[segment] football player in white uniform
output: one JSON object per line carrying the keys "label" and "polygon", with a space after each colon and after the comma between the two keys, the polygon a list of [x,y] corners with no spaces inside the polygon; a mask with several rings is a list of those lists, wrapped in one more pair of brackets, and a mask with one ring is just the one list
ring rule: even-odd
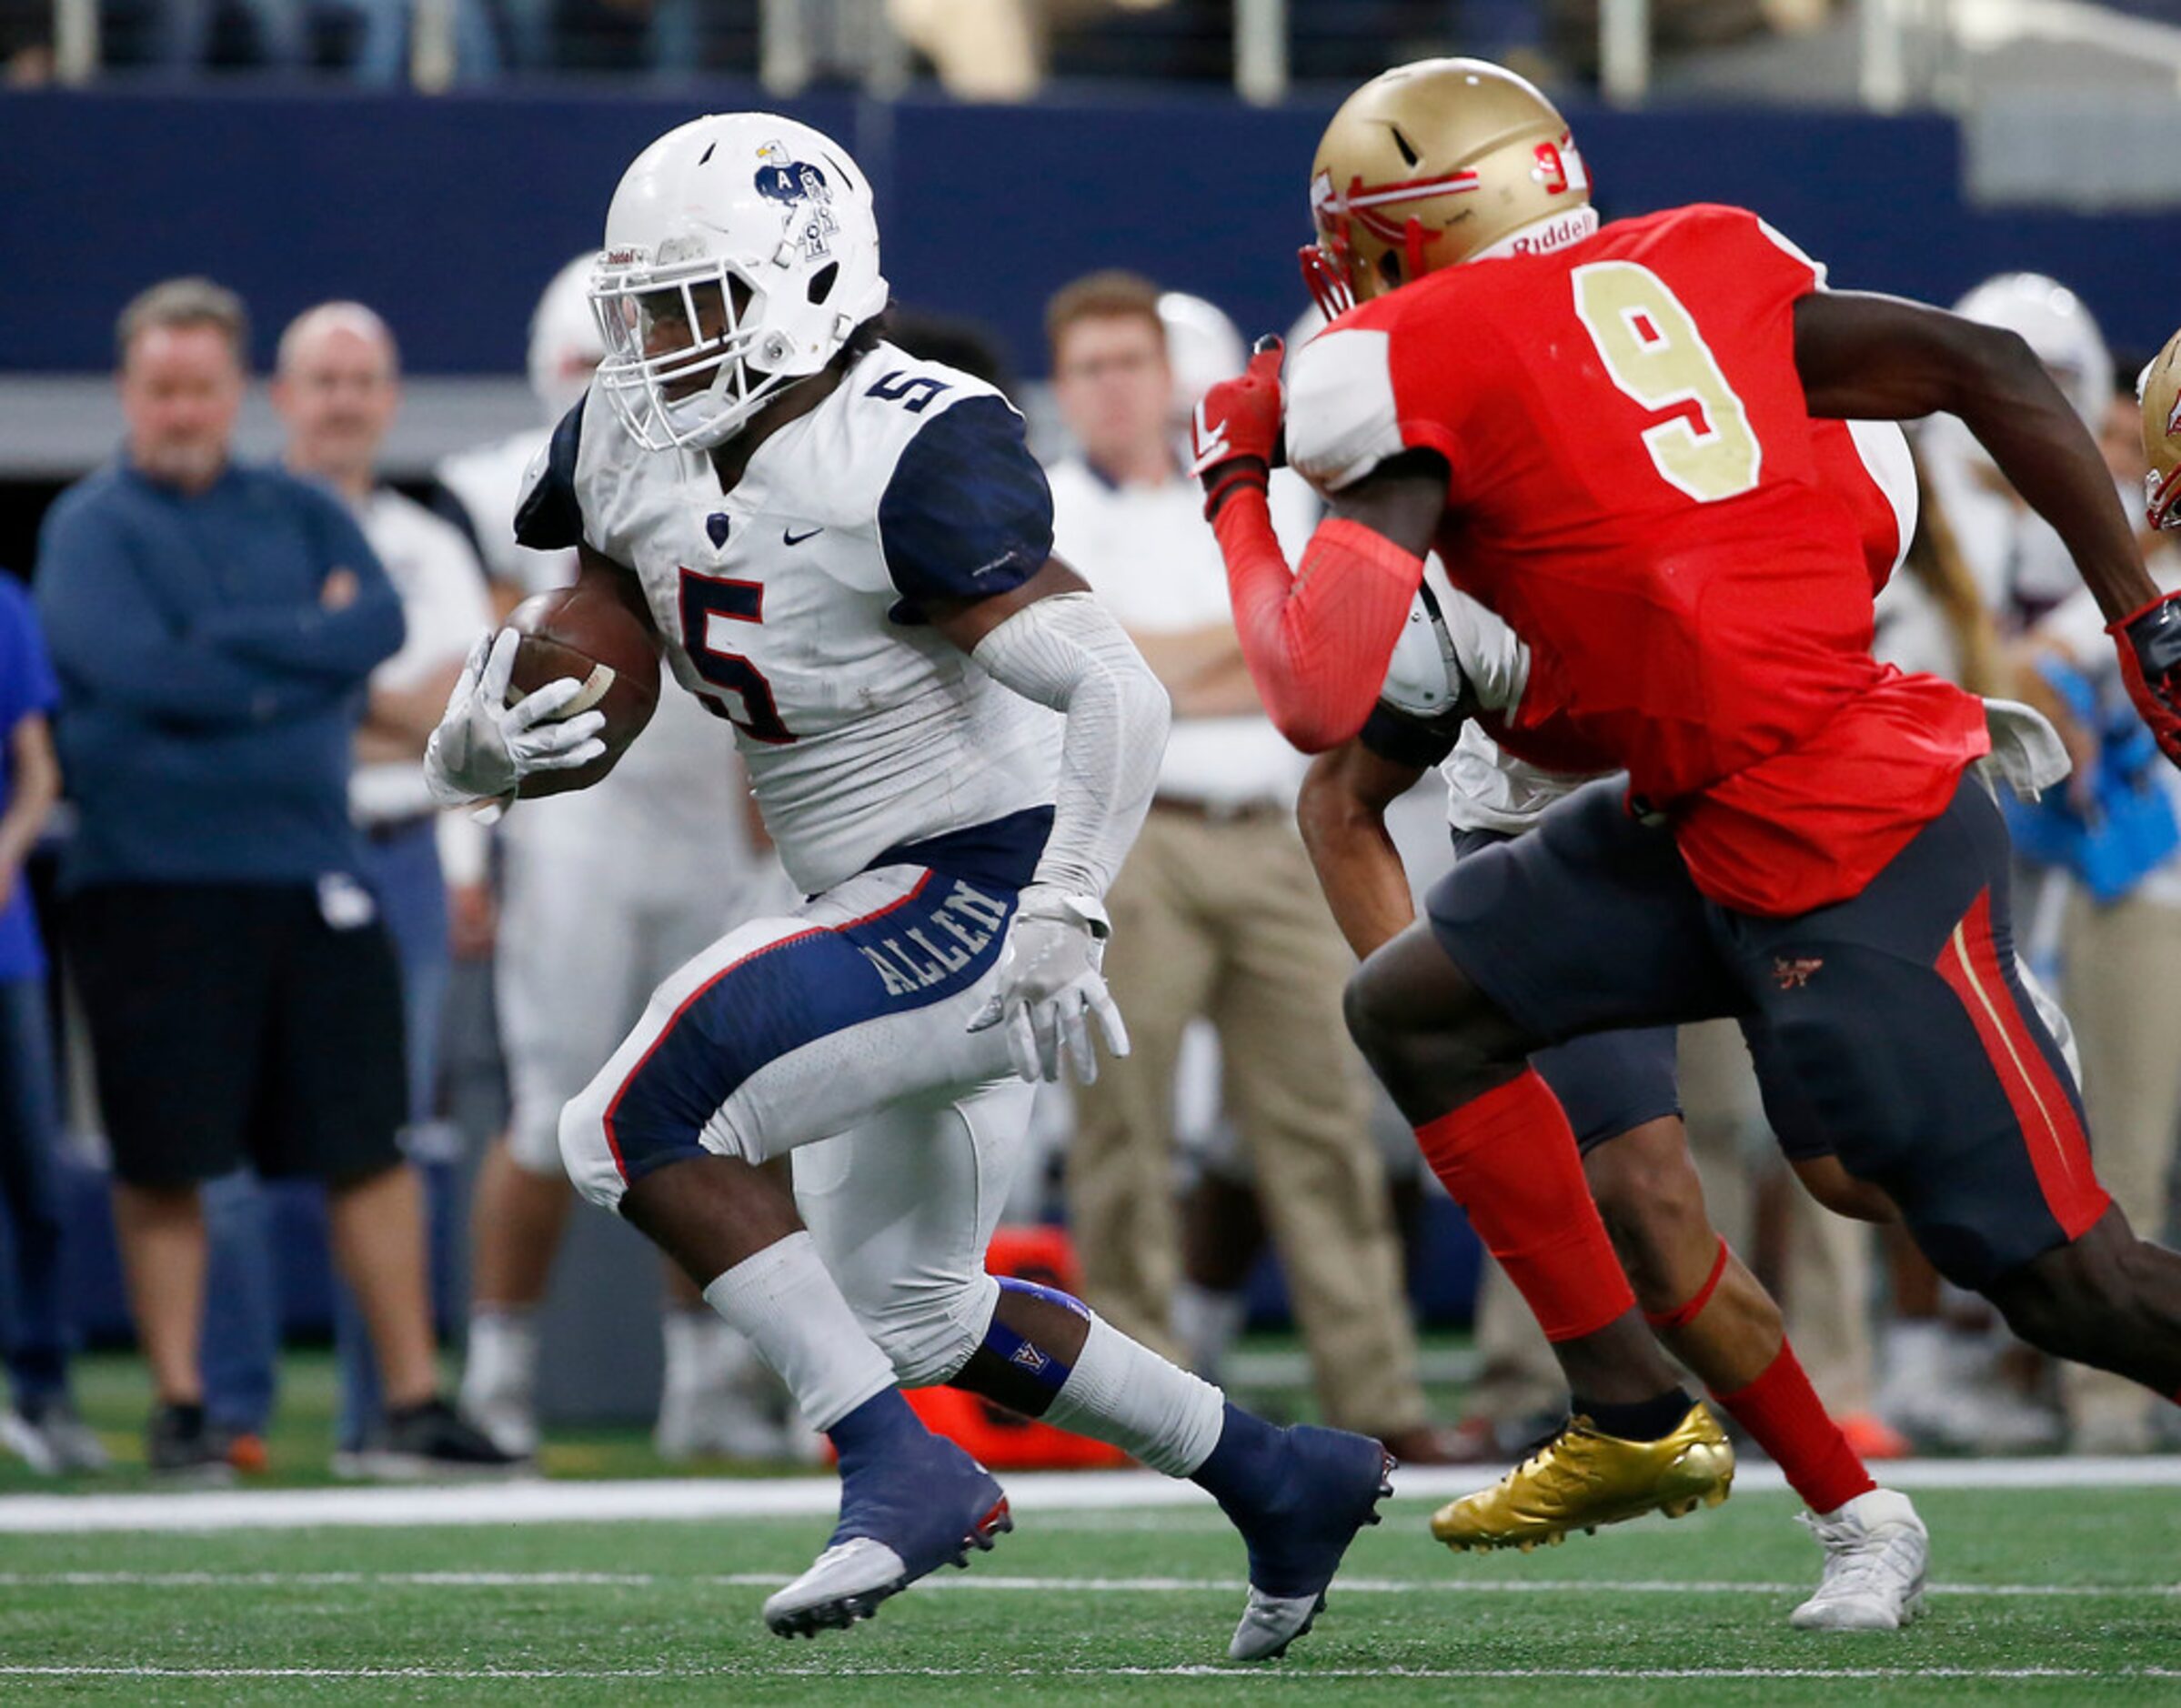
{"label": "football player in white uniform", "polygon": [[[1310,1625],[1343,1551],[1389,1485],[1380,1443],[1331,1430],[1271,1428],[1051,1290],[988,1275],[981,1261],[1020,1144],[1034,1080],[1095,1072],[1092,1030],[1126,1048],[1099,970],[1108,922],[1100,899],[1148,806],[1168,718],[1164,695],[1119,628],[1050,552],[1050,499],[1013,409],[986,385],[887,345],[876,326],[888,300],[869,185],[836,143],[787,118],[738,114],[685,124],[638,156],[614,196],[592,292],[608,348],[588,400],[557,429],[518,515],[526,543],[581,549],[584,578],[642,605],[678,681],[734,726],[768,826],[804,904],[733,930],[661,985],[636,1030],[561,1118],[560,1148],[577,1186],[652,1237],[755,1345],[840,1454],[840,1523],[811,1568],[765,1603],[767,1623],[784,1635],[839,1626],[1011,1523],[997,1481],[916,1419],[900,1387],[948,1381],[1101,1440],[1213,1492],[1248,1544],[1251,1593],[1231,1654],[1274,1655]],[[434,740],[432,768],[447,799],[511,800],[530,771],[586,766],[603,752],[594,711],[552,723],[579,685],[559,680],[507,706],[517,636],[480,648]],[[758,1166],[793,1154],[792,1200]]]}
{"label": "football player in white uniform", "polygon": [[[667,696],[641,745],[597,788],[538,801],[507,821],[496,994],[512,1102],[508,1131],[482,1159],[471,1209],[472,1298],[461,1398],[462,1411],[506,1451],[527,1455],[536,1451],[537,1307],[542,1302],[572,1198],[558,1150],[558,1113],[606,1061],[659,981],[731,926],[770,909],[790,895],[776,862],[755,843],[740,763],[721,749],[718,723],[688,696]],[[448,458],[437,472],[471,514],[497,587],[507,602],[575,581],[576,549],[537,550],[516,540],[513,523],[529,466],[545,451],[552,425],[579,403],[605,348],[588,296],[594,251],[566,265],[547,287],[532,317],[528,369],[548,424]],[[753,1352],[671,1265],[661,1312],[665,1371],[654,1440],[663,1456],[678,1461],[710,1451],[745,1458],[780,1458],[789,1450]]]}

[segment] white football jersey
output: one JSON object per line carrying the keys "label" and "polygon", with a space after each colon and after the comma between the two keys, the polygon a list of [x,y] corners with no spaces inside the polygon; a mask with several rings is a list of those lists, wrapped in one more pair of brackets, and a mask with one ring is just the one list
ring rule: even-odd
{"label": "white football jersey", "polygon": [[1050,556],[1051,508],[1043,476],[1023,445],[1021,419],[996,390],[970,376],[882,344],[852,364],[830,395],[761,442],[732,492],[722,492],[709,455],[638,447],[604,399],[594,394],[563,422],[532,467],[518,516],[518,537],[536,547],[583,541],[638,576],[678,680],[733,729],[767,824],[791,879],[808,893],[830,888],[892,849],[1050,804],[1057,778],[1060,718],[1004,688],[924,622],[917,600],[989,598],[1029,579]]}
{"label": "white football jersey", "polygon": [[[718,891],[722,859],[739,872],[759,863],[746,821],[743,778],[714,720],[684,697],[668,693],[648,727],[604,781],[589,789],[523,803],[506,821],[504,835],[528,849],[579,861],[624,857],[631,846],[643,849],[648,880],[661,889]],[[470,516],[489,575],[528,597],[572,584],[579,562],[572,545],[541,551],[517,541],[514,520],[528,471],[549,446],[550,430],[538,428],[448,457],[436,472]]]}

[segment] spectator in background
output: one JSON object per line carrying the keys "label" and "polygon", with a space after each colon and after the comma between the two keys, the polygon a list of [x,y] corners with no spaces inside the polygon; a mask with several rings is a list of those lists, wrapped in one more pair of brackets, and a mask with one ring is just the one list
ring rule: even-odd
{"label": "spectator in background", "polygon": [[1068,1194],[1089,1301],[1124,1332],[1156,1348],[1171,1346],[1180,1246],[1173,1192],[1175,1071],[1183,1031],[1192,1018],[1208,1016],[1220,1032],[1228,1110],[1246,1148],[1308,1348],[1326,1422],[1375,1434],[1405,1461],[1440,1457],[1426,1416],[1382,1161],[1369,1130],[1365,1085],[1341,1024],[1341,991],[1353,962],[1323,903],[1293,820],[1302,763],[1263,715],[1233,631],[1219,552],[1169,433],[1173,383],[1156,287],[1133,275],[1108,271],[1063,287],[1046,311],[1056,402],[1081,452],[1051,468],[1056,553],[1081,573],[1122,623],[1170,693],[1175,715],[1153,808],[1108,899],[1117,925],[1105,974],[1130,1025],[1132,1050],[1079,1090]]}
{"label": "spectator in background", "polygon": [[[538,1312],[574,1198],[558,1150],[558,1114],[608,1059],[659,981],[740,919],[788,902],[787,882],[770,856],[726,730],[690,694],[665,693],[644,736],[599,785],[521,804],[503,823],[504,887],[496,989],[512,1102],[508,1130],[488,1149],[477,1174],[472,1211],[472,1297],[461,1398],[464,1412],[506,1451],[527,1456],[537,1450]],[[514,540],[514,514],[527,466],[545,452],[555,424],[580,405],[603,348],[587,294],[595,255],[571,260],[548,286],[532,318],[528,372],[546,425],[447,459],[439,477],[472,516],[502,606],[574,581],[576,553],[532,551]],[[784,1391],[676,1265],[667,1264],[661,1321],[664,1378],[654,1442],[664,1457],[777,1459],[790,1452]]]}
{"label": "spectator in background", "polygon": [[69,1328],[61,1299],[63,1219],[55,1170],[59,1122],[54,1053],[46,1007],[45,964],[24,868],[60,796],[60,774],[48,721],[59,693],[29,599],[14,577],[0,572],[0,1191],[11,1236],[6,1352],[14,1407],[0,1418],[0,1442],[41,1473],[102,1469],[108,1463],[105,1450],[75,1412],[68,1390]]}
{"label": "spectator in background", "polygon": [[947,93],[962,100],[986,102],[1020,102],[1032,97],[1045,78],[1052,28],[1112,11],[1146,12],[1164,6],[1170,0],[887,0],[887,16],[909,45],[929,59]]}
{"label": "spectator in background", "polygon": [[[447,878],[452,878],[459,912],[471,920],[489,915],[486,833],[467,814],[437,812],[423,782],[421,756],[474,640],[492,626],[492,612],[476,552],[460,528],[377,481],[377,454],[399,407],[398,354],[391,333],[377,315],[359,303],[334,301],[307,311],[288,326],[280,342],[271,397],[289,432],[285,459],[291,472],[324,481],[347,503],[395,586],[407,626],[403,647],[371,673],[349,788],[350,815],[363,834],[364,878],[381,908],[402,974],[407,1090],[406,1147],[414,1163],[425,1164],[430,1219],[436,1228],[452,1215],[452,1137],[435,1120],[440,1029],[453,965]],[[338,1330],[345,1381],[336,1446],[344,1464],[366,1469],[380,1409],[369,1342],[350,1295],[342,1292]]]}
{"label": "spectator in background", "polygon": [[206,1422],[198,1353],[207,1250],[198,1186],[251,1159],[262,1173],[324,1180],[336,1261],[369,1322],[388,1404],[385,1447],[421,1471],[493,1468],[506,1461],[437,1397],[418,1191],[395,1143],[404,1105],[399,980],[347,812],[351,747],[366,678],[403,639],[399,601],[354,520],[336,498],[288,474],[234,464],[229,444],[244,391],[246,321],[238,298],[202,278],[156,285],[125,308],[116,330],[126,442],[120,458],[64,493],[45,519],[36,588],[62,688],[58,748],[79,822],[63,865],[63,941],[83,1003],[115,1169],[115,1211],[133,1308],[156,1387],[146,1458],[159,1472],[225,1474],[225,1444]]}

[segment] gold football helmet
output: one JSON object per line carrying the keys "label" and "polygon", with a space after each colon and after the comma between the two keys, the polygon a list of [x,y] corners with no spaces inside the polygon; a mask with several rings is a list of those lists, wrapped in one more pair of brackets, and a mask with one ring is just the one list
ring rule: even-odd
{"label": "gold football helmet", "polygon": [[2143,371],[2138,381],[2144,453],[2151,469],[2146,477],[2146,517],[2152,528],[2181,528],[2181,332],[2177,332]]}
{"label": "gold football helmet", "polygon": [[[1432,270],[1460,263],[1522,228],[1588,208],[1591,186],[1562,116],[1536,87],[1503,67],[1474,58],[1440,58],[1395,67],[1362,86],[1340,107],[1322,136],[1312,169],[1311,202],[1319,241],[1302,252],[1305,283],[1328,317]],[[1562,220],[1539,234],[1539,248],[1553,248],[1590,233],[1595,216]]]}

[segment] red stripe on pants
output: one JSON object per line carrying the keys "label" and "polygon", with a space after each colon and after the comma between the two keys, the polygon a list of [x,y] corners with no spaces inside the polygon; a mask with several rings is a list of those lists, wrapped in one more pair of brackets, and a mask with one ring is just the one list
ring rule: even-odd
{"label": "red stripe on pants", "polygon": [[1935,966],[1967,1011],[2014,1113],[2046,1205],[2070,1241],[2079,1237],[2104,1214],[2111,1201],[2096,1179],[2085,1132],[2067,1089],[2054,1071],[2005,978],[1992,933],[1990,893],[1983,890],[1952,933]]}

